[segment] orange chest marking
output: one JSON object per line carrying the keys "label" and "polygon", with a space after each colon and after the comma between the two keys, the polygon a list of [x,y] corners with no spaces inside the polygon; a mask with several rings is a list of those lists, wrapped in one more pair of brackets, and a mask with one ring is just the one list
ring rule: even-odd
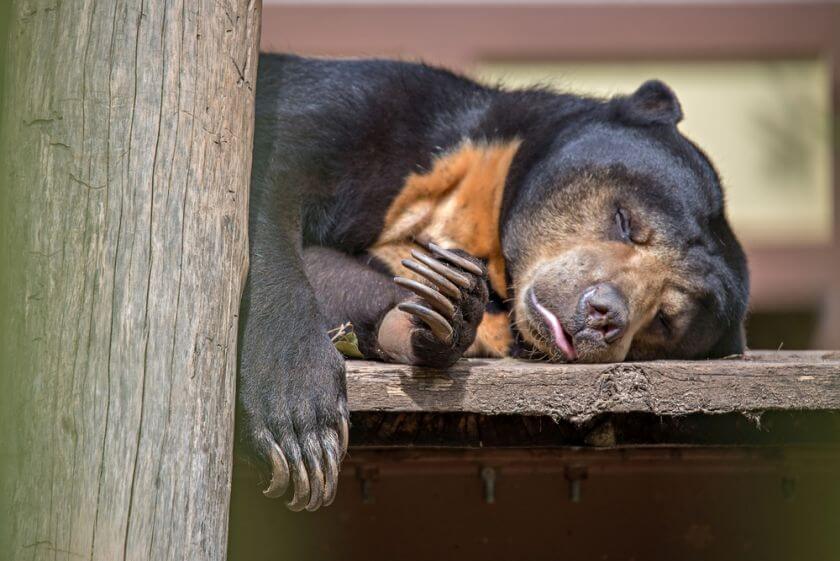
{"label": "orange chest marking", "polygon": [[[394,273],[406,276],[412,276],[400,263],[401,259],[409,257],[410,249],[419,247],[413,241],[432,241],[444,247],[461,249],[487,261],[490,286],[499,295],[506,296],[505,264],[502,252],[499,230],[499,220],[505,185],[510,167],[521,141],[515,140],[506,143],[476,144],[468,140],[451,152],[438,158],[430,171],[421,174],[413,173],[408,176],[402,189],[387,211],[381,235],[369,252],[388,265]],[[505,356],[512,338],[505,314],[485,314],[475,343],[467,354],[474,356]]]}
{"label": "orange chest marking", "polygon": [[478,328],[475,341],[465,353],[465,357],[490,357],[499,358],[508,356],[513,340],[513,335],[510,328],[508,313],[491,313],[485,312]]}
{"label": "orange chest marking", "polygon": [[374,251],[388,245],[403,245],[415,239],[433,241],[444,247],[459,248],[487,261],[491,287],[502,296],[506,295],[505,267],[499,233],[499,221],[505,183],[513,159],[522,141],[516,140],[510,142],[477,145],[467,140],[455,150],[437,159],[430,171],[422,174],[413,173],[407,177],[404,186],[387,211],[382,232],[374,247]]}

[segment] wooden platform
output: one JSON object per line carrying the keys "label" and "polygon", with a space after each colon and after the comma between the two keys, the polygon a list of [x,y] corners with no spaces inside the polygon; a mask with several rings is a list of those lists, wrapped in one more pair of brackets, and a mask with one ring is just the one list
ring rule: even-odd
{"label": "wooden platform", "polygon": [[496,360],[465,359],[446,371],[364,361],[348,361],[348,391],[351,410],[357,412],[464,412],[492,414],[545,415],[568,420],[584,420],[603,412],[647,412],[662,415],[681,415],[692,413],[758,412],[777,409],[819,410],[840,409],[840,351],[779,352],[753,352],[729,359],[708,361],[661,361],[609,364],[551,364],[510,359]]}
{"label": "wooden platform", "polygon": [[355,446],[601,446],[659,444],[737,445],[742,444],[811,444],[840,443],[840,351],[752,352],[744,356],[712,361],[661,361],[596,365],[552,364],[514,360],[463,360],[447,371],[360,361],[348,361],[348,392],[353,424],[351,443]]}

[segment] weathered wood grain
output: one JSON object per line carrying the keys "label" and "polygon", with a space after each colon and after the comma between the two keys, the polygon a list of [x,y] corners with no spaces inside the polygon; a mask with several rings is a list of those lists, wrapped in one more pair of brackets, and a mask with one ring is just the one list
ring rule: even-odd
{"label": "weathered wood grain", "polygon": [[711,361],[660,361],[598,365],[568,365],[506,360],[463,360],[447,371],[360,361],[348,362],[348,391],[351,412],[444,412],[541,416],[581,423],[603,413],[648,413],[677,416],[698,413],[720,414],[785,410],[808,411],[840,410],[840,352],[812,351],[808,352],[753,352],[742,358]]}
{"label": "weathered wood grain", "polygon": [[259,0],[113,0],[18,0],[11,6],[2,103],[3,258],[3,451],[4,559],[224,559],[226,550],[236,363],[237,310],[247,262],[247,202],[253,127],[253,106],[261,6]]}

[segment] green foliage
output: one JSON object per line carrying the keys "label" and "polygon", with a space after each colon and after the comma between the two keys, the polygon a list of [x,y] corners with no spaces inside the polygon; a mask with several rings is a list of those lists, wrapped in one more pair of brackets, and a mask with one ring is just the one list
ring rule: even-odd
{"label": "green foliage", "polygon": [[353,331],[353,325],[348,322],[328,332],[332,335],[332,341],[337,350],[342,353],[345,357],[359,359],[365,358],[359,349],[358,344],[358,339],[356,335]]}

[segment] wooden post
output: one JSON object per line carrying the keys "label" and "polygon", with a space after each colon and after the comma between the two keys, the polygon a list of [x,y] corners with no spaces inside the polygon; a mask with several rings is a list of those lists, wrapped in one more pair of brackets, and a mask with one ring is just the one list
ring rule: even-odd
{"label": "wooden post", "polygon": [[247,208],[261,5],[259,0],[229,1],[207,0],[14,0],[9,16],[2,102],[2,261],[2,386],[0,390],[2,489],[2,559],[216,559],[225,559],[232,458],[238,306],[247,266]]}

